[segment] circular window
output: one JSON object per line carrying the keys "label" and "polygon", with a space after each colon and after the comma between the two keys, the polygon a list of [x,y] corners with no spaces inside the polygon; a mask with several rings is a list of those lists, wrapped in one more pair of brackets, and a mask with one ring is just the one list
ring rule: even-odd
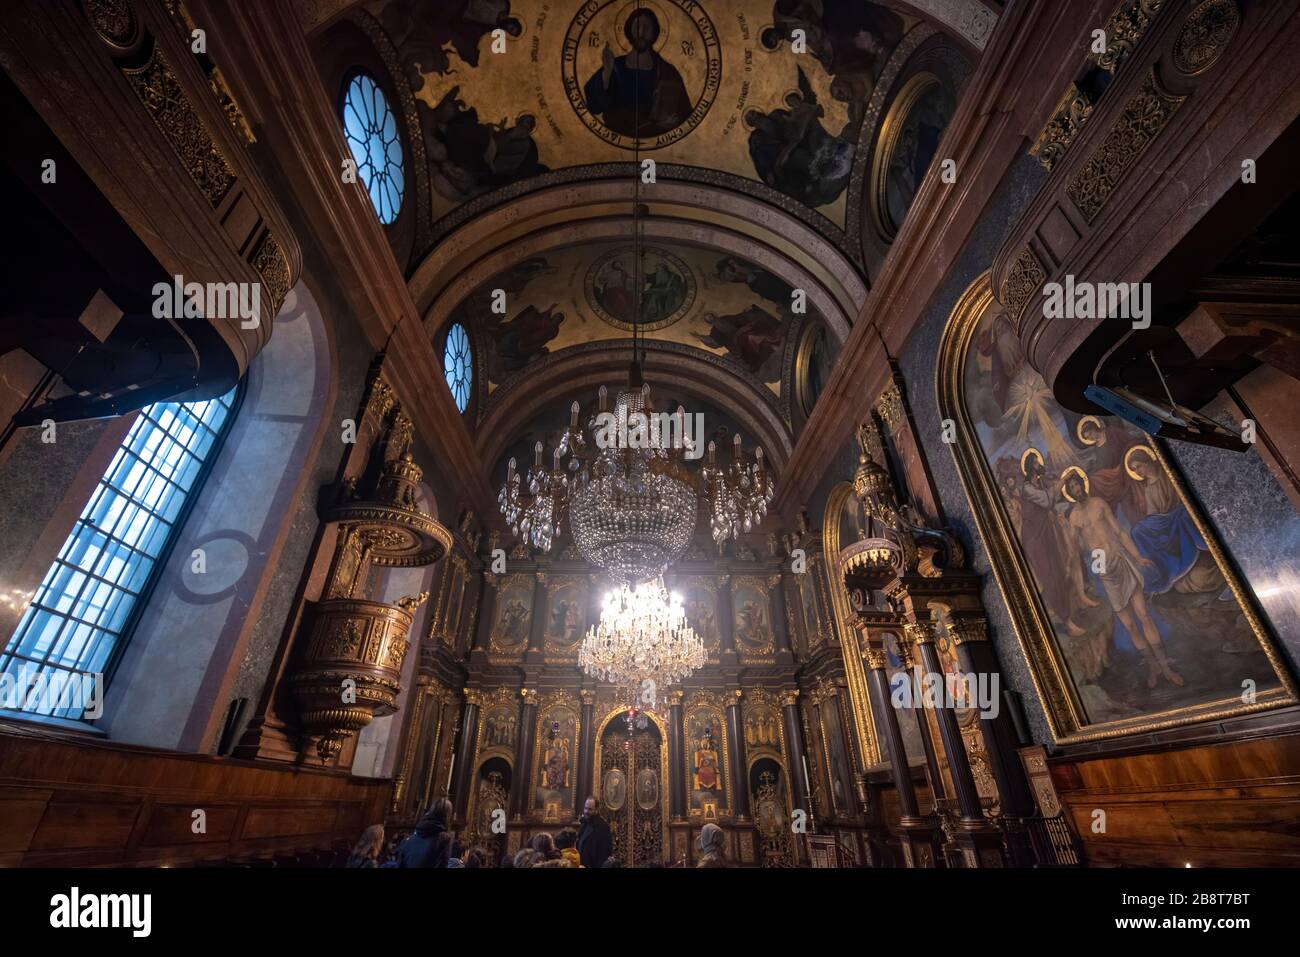
{"label": "circular window", "polygon": [[444,371],[447,383],[459,410],[463,413],[468,406],[472,381],[472,354],[469,339],[465,329],[459,324],[454,324],[448,333],[444,348]]}
{"label": "circular window", "polygon": [[381,223],[387,225],[397,219],[404,191],[403,154],[396,120],[385,96],[373,78],[365,74],[356,74],[348,85],[342,109],[343,128],[347,142],[371,201]]}

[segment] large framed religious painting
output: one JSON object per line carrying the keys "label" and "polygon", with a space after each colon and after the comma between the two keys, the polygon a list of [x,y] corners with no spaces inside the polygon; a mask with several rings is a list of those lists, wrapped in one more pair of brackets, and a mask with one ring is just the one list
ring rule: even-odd
{"label": "large framed religious painting", "polygon": [[720,632],[717,617],[717,589],[713,578],[699,577],[683,579],[675,585],[675,590],[682,594],[684,611],[689,625],[702,642],[709,660],[717,662],[720,649]]}
{"label": "large framed religious painting", "polygon": [[493,653],[516,655],[522,654],[527,647],[531,625],[532,607],[534,592],[534,577],[528,574],[512,574],[504,576],[500,581],[496,593],[493,622],[490,638],[490,649]]}
{"label": "large framed religious painting", "polygon": [[730,807],[727,767],[728,751],[725,736],[722,702],[710,692],[701,691],[691,694],[684,710],[686,737],[685,759],[688,788],[688,814],[693,818],[716,820],[720,812]]}
{"label": "large framed religious painting", "polygon": [[733,576],[731,592],[733,616],[733,631],[736,648],[742,659],[753,660],[772,655],[774,651],[774,637],[768,579],[751,576]]}
{"label": "large framed religious painting", "polygon": [[578,649],[588,624],[588,605],[589,597],[588,580],[586,576],[551,576],[547,583],[547,616],[544,632],[544,649],[548,658],[576,659]]}
{"label": "large framed religious painting", "polygon": [[1277,652],[1270,626],[1159,442],[1116,418],[1077,414],[1058,405],[1041,377],[1026,360],[1013,327],[993,298],[987,272],[964,293],[945,331],[939,357],[940,414],[957,423],[954,457],[1053,733],[1059,743],[1114,737],[1265,710],[1296,702],[1295,687]]}
{"label": "large framed religious painting", "polygon": [[578,705],[567,692],[559,691],[543,702],[538,717],[536,752],[534,756],[535,780],[534,805],[546,823],[556,823],[570,818],[574,812],[575,802],[574,792],[580,721]]}

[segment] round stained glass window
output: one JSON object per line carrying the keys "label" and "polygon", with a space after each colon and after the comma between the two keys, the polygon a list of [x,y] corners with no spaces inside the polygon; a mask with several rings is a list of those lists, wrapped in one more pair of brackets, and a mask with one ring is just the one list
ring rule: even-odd
{"label": "round stained glass window", "polygon": [[400,210],[404,189],[404,160],[397,122],[385,96],[373,78],[365,74],[358,74],[349,82],[342,110],[343,129],[360,177],[381,223],[387,225],[395,220]]}
{"label": "round stained glass window", "polygon": [[469,402],[472,379],[472,354],[468,335],[461,324],[454,324],[449,331],[444,348],[444,371],[447,383],[459,410],[464,412]]}

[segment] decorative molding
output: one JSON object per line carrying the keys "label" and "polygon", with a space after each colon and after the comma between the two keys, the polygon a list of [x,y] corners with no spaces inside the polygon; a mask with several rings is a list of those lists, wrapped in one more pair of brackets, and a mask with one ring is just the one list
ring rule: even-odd
{"label": "decorative molding", "polygon": [[235,184],[235,173],[190,102],[177,78],[156,45],[144,65],[137,68],[124,67],[123,71],[136,95],[193,181],[214,209],[220,205]]}
{"label": "decorative molding", "polygon": [[270,316],[277,315],[289,291],[291,278],[291,273],[288,261],[278,243],[268,230],[263,236],[250,261],[261,277],[271,305]]}
{"label": "decorative molding", "polygon": [[895,382],[887,386],[874,403],[874,410],[884,424],[890,435],[896,434],[906,422],[906,407],[899,385]]}
{"label": "decorative molding", "polygon": [[1108,20],[1104,28],[1105,38],[1105,49],[1100,53],[1093,54],[1091,58],[1103,70],[1115,74],[1136,48],[1145,32],[1163,4],[1164,0],[1125,0]]}
{"label": "decorative molding", "polygon": [[1002,286],[1000,300],[1007,308],[1013,319],[1017,319],[1023,311],[1029,300],[1047,278],[1045,269],[1033,249],[1027,246],[1014,261]]}
{"label": "decorative molding", "polygon": [[1088,162],[1077,171],[1067,190],[1069,197],[1091,225],[1110,197],[1145,151],[1161,132],[1187,97],[1166,94],[1159,90],[1153,68],[1147,75],[1137,93],[1129,99],[1120,115]]}
{"label": "decorative molding", "polygon": [[1205,72],[1221,59],[1240,26],[1241,18],[1236,3],[1231,0],[1204,0],[1185,19],[1173,46],[1172,57],[1175,68],[1181,73],[1191,76]]}
{"label": "decorative molding", "polygon": [[1085,123],[1092,114],[1094,107],[1086,94],[1072,82],[1067,88],[1048,123],[1039,134],[1029,152],[1049,171],[1065,154]]}

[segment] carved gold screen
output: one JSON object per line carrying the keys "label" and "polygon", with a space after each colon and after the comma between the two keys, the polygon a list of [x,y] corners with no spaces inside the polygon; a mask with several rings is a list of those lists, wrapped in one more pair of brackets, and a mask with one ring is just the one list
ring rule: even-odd
{"label": "carved gold screen", "polygon": [[938,387],[941,415],[956,422],[955,462],[1056,740],[1077,741],[1133,734],[1288,705],[1296,701],[1295,687],[1279,658],[1267,622],[1159,442],[1117,418],[1081,415],[1062,408],[1023,354],[1016,332],[993,298],[987,272],[964,293],[947,325],[940,350]]}
{"label": "carved gold screen", "polygon": [[613,839],[614,853],[626,867],[660,864],[667,857],[666,806],[669,787],[665,727],[654,714],[643,714],[644,723],[637,722],[630,730],[625,720],[626,711],[620,708],[609,713],[601,724],[597,739],[596,786],[601,812],[608,820]]}

